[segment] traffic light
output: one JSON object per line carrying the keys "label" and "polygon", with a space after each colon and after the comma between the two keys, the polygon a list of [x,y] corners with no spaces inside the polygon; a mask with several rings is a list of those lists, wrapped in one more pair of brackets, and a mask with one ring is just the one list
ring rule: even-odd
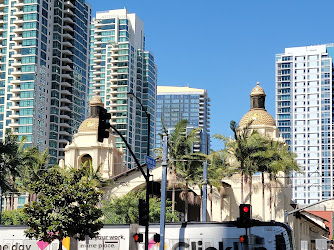
{"label": "traffic light", "polygon": [[134,241],[139,243],[143,242],[143,234],[141,233],[138,233],[134,234],[133,238],[134,236]]}
{"label": "traffic light", "polygon": [[148,225],[149,218],[148,209],[148,205],[146,201],[142,199],[139,199],[138,212],[139,210],[139,225],[145,226]]}
{"label": "traffic light", "polygon": [[107,112],[107,111],[105,108],[101,107],[99,107],[99,117],[98,134],[98,140],[99,142],[103,142],[103,139],[109,137],[109,131],[108,131],[110,127],[111,127],[109,122],[107,121],[111,119],[111,114]]}
{"label": "traffic light", "polygon": [[252,227],[252,218],[251,205],[249,204],[240,204],[239,209],[238,227],[241,228],[247,228]]}
{"label": "traffic light", "polygon": [[248,244],[248,236],[246,235],[241,235],[239,239],[240,243],[247,244]]}
{"label": "traffic light", "polygon": [[160,234],[156,234],[158,233],[154,234],[153,238],[154,242],[159,243],[160,241]]}

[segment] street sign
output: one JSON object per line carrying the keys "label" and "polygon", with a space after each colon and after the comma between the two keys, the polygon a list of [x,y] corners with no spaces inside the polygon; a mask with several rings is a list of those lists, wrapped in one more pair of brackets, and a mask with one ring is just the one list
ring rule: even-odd
{"label": "street sign", "polygon": [[147,156],[146,155],[145,162],[147,165],[148,169],[154,169],[152,168],[156,167],[156,160],[153,158],[149,156]]}

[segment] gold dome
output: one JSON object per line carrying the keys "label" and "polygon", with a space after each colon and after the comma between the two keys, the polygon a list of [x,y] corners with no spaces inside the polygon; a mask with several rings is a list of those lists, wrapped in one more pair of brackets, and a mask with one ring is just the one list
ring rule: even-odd
{"label": "gold dome", "polygon": [[98,131],[99,119],[98,117],[94,118],[90,117],[83,121],[78,130],[78,132],[83,132],[96,131],[96,132]]}
{"label": "gold dome", "polygon": [[261,95],[266,96],[264,91],[262,87],[260,85],[259,87],[259,82],[257,82],[257,86],[253,88],[250,95],[251,97],[253,96],[257,96]]}
{"label": "gold dome", "polygon": [[239,127],[244,127],[248,125],[250,121],[254,121],[250,124],[253,125],[261,125],[276,126],[275,120],[273,118],[265,109],[251,109],[243,116],[239,124]]}
{"label": "gold dome", "polygon": [[90,101],[89,105],[92,106],[101,106],[103,107],[104,105],[102,101],[102,98],[97,94],[93,96]]}

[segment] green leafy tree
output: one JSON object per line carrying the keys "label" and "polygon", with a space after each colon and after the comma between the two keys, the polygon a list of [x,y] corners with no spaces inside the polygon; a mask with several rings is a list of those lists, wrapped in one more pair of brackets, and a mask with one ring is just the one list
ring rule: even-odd
{"label": "green leafy tree", "polygon": [[2,224],[5,225],[24,225],[25,215],[22,208],[17,208],[19,209],[11,210],[7,210],[2,212]]}
{"label": "green leafy tree", "polygon": [[98,219],[102,216],[102,211],[97,206],[101,198],[102,192],[98,190],[92,182],[86,178],[83,170],[71,171],[54,167],[44,174],[41,179],[29,185],[30,189],[37,194],[37,200],[31,203],[31,205],[26,204],[24,210],[26,217],[25,223],[29,228],[25,231],[25,235],[30,238],[34,238],[48,242],[58,239],[60,243],[58,248],[61,249],[62,240],[67,237],[73,237],[77,239],[83,240],[87,234],[91,238],[98,234],[98,230],[103,226],[102,221]]}
{"label": "green leafy tree", "polygon": [[48,149],[45,149],[42,153],[35,147],[28,147],[21,151],[22,157],[22,161],[19,167],[19,177],[16,181],[16,186],[19,191],[27,192],[29,193],[28,200],[29,205],[36,198],[36,194],[29,188],[31,183],[37,182],[48,169],[49,168],[47,164],[49,160]]}
{"label": "green leafy tree", "polygon": [[[105,217],[104,223],[109,224],[117,224],[134,223],[138,223],[138,205],[139,199],[145,199],[145,194],[146,192],[142,190],[132,191],[121,197],[113,197],[107,200],[103,200],[102,204],[103,210],[106,216]],[[160,218],[160,206],[161,202],[160,198],[154,197],[150,199],[150,222],[159,222]],[[167,200],[166,203],[166,221],[169,222],[173,220],[178,220],[178,217],[172,213],[171,201]]]}
{"label": "green leafy tree", "polygon": [[16,192],[15,181],[19,174],[19,167],[21,163],[22,156],[21,152],[24,144],[24,139],[19,144],[17,141],[17,136],[13,135],[11,132],[7,131],[4,141],[0,141],[0,185],[2,193],[12,192]]}

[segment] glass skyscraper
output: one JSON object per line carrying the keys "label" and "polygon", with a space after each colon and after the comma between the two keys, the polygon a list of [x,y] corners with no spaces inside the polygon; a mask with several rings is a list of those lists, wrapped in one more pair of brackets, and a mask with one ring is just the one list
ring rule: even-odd
{"label": "glass skyscraper", "polygon": [[286,48],[284,53],[276,55],[276,118],[278,127],[282,136],[290,146],[292,151],[297,154],[297,161],[301,168],[301,173],[293,173],[293,199],[300,204],[309,204],[324,199],[333,197],[333,188],[334,184],[333,179],[333,105],[333,68],[334,44],[321,45],[290,48]]}
{"label": "glass skyscraper", "polygon": [[158,86],[157,91],[156,136],[155,138],[156,144],[156,148],[162,148],[162,141],[159,134],[162,133],[162,121],[168,130],[173,129],[178,122],[183,119],[187,119],[189,121],[187,130],[201,128],[199,135],[201,143],[199,144],[195,144],[193,148],[195,152],[201,152],[208,155],[210,148],[210,110],[209,105],[210,100],[206,90],[186,87]]}
{"label": "glass skyscraper", "polygon": [[[91,29],[90,82],[89,96],[91,97],[97,92],[101,96],[105,106],[112,116],[111,123],[120,131],[132,148],[136,156],[140,162],[144,162],[147,149],[147,132],[148,124],[146,116],[136,99],[127,95],[128,91],[134,93],[141,101],[141,102],[151,116],[150,150],[154,148],[155,122],[156,87],[157,79],[157,68],[154,61],[154,57],[149,51],[145,51],[145,45],[144,26],[142,21],[133,13],[128,13],[126,9],[97,12],[96,17],[92,22]],[[134,167],[134,161],[128,151],[125,158],[129,168]],[[118,148],[122,147],[126,152],[126,147],[119,136],[116,140],[116,145]]]}
{"label": "glass skyscraper", "polygon": [[6,129],[12,129],[20,138],[25,135],[28,144],[34,144],[41,150],[49,147],[50,163],[57,163],[58,159],[63,157],[63,149],[70,140],[84,118],[86,107],[85,103],[88,91],[88,70],[89,26],[91,19],[91,8],[84,0],[0,0],[0,10],[3,14],[0,23],[0,53],[1,57],[0,74],[0,140],[4,138]]}

